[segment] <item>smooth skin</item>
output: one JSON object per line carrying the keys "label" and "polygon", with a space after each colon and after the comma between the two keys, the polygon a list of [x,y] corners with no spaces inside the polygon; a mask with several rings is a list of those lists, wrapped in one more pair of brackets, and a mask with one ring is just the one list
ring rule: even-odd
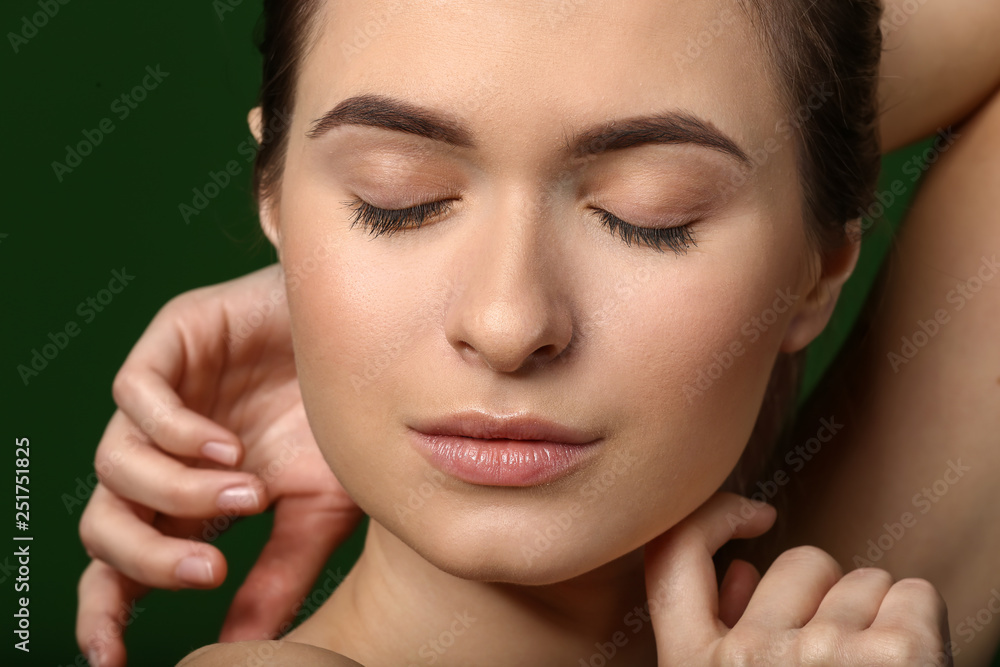
{"label": "smooth skin", "polygon": [[[1000,581],[996,555],[1000,552],[1000,520],[996,492],[1000,463],[1000,174],[1000,95],[994,94],[969,119],[953,128],[958,136],[925,177],[861,319],[822,387],[801,415],[796,441],[802,443],[813,435],[821,417],[836,415],[844,426],[835,439],[799,472],[803,493],[791,496],[789,521],[795,530],[779,548],[812,543],[832,554],[845,568],[872,564],[899,577],[918,576],[931,580],[947,600],[956,665],[987,665],[996,651],[1000,628],[994,613]],[[1000,55],[996,54],[991,73],[997,81]],[[915,344],[916,354],[904,346],[903,337]]]}
{"label": "smooth skin", "polygon": [[[372,2],[325,4],[316,42],[302,62],[280,191],[262,203],[261,224],[286,269],[304,269],[318,248],[329,256],[288,296],[296,365],[305,408],[320,450],[344,487],[370,517],[363,555],[328,600],[285,639],[325,648],[366,665],[393,665],[437,659],[438,664],[573,665],[619,629],[630,611],[665,590],[668,610],[704,605],[699,596],[676,593],[696,571],[670,567],[679,553],[667,548],[644,561],[644,546],[697,509],[720,487],[746,446],[778,353],[800,350],[822,329],[857,255],[856,243],[819,258],[804,233],[792,142],[786,142],[738,188],[720,195],[718,185],[738,162],[727,152],[691,143],[631,146],[571,162],[565,147],[588,128],[606,129],[607,121],[677,109],[707,120],[745,147],[761,146],[787,112],[769,79],[768,61],[747,21],[734,20],[727,36],[684,70],[662,67],[679,44],[724,11],[724,4],[656,2],[599,3],[578,7],[554,31],[534,7],[517,2],[437,7],[404,3],[377,41],[347,58],[340,46],[367,16],[391,9]],[[531,410],[600,438],[583,465],[552,483],[520,489],[468,484],[446,474],[415,510],[400,512],[436,470],[407,443],[409,429],[425,418],[471,407],[496,413]],[[707,624],[723,637],[656,647],[671,625],[649,622],[616,653],[625,664],[722,664],[732,653],[757,652],[759,636],[790,658],[828,651],[812,633],[792,634],[789,595],[817,606],[836,581],[826,555],[773,566],[753,597],[766,603],[745,621],[759,630],[723,629],[709,614],[694,614],[685,628]],[[453,144],[362,125],[345,125],[318,134],[312,121],[351,96],[371,92],[441,111],[465,127],[466,141]],[[390,210],[455,196],[454,213],[434,217],[420,228],[378,239],[348,224],[343,202],[356,196]],[[773,306],[779,293],[796,296],[721,380],[685,406],[684,387],[752,317]],[[626,243],[595,222],[594,208],[610,210],[637,224],[656,226],[693,216],[697,244],[680,256]],[[888,647],[897,661],[940,651],[941,633],[925,634],[898,620],[891,638],[867,627],[843,649],[846,664],[867,664]],[[944,610],[933,591],[904,588],[914,617],[936,628]],[[559,510],[570,513],[573,502],[582,505],[562,534],[540,543]],[[373,377],[364,368],[384,353],[392,357]],[[435,644],[446,628],[461,640]],[[873,605],[890,604],[896,595],[883,592]],[[731,532],[723,511],[714,519]]]}
{"label": "smooth skin", "polygon": [[[958,28],[966,31],[977,30],[988,30],[989,22],[996,20],[995,11],[982,2],[978,8],[971,5],[959,12],[952,3],[948,8],[937,9],[941,4],[929,3],[896,33],[898,37],[921,28],[926,31],[926,38],[918,37],[907,40],[900,39],[900,48],[887,54],[884,65],[886,72],[906,71],[898,66],[902,63],[915,62],[920,59],[912,54],[928,54],[938,58],[938,54],[956,53],[954,58],[941,57],[940,62],[954,65],[955,71],[939,71],[912,77],[913,84],[908,87],[900,84],[887,91],[886,99],[893,99],[892,89],[900,100],[896,106],[888,105],[891,110],[886,118],[894,118],[893,122],[882,125],[887,150],[931,130],[944,119],[960,117],[977,104],[996,82],[995,64],[998,60],[985,46],[990,42],[974,41],[984,47],[975,53],[971,65],[968,54],[957,55],[968,41],[955,37],[962,34]],[[160,478],[165,481],[158,484],[160,491],[153,490],[144,498],[137,486],[131,489],[127,487],[128,469],[131,458],[122,459],[114,474],[105,481],[109,488],[116,483],[122,483],[121,487],[114,491],[139,503],[163,512],[201,516],[212,510],[214,500],[220,490],[237,482],[247,481],[247,476],[229,477],[223,478],[224,473],[218,471],[206,472],[198,482],[198,489],[187,495],[178,491],[173,492],[177,499],[172,506],[162,499],[171,495],[169,488],[180,489],[184,487],[169,480],[180,478],[179,469],[164,466],[164,471],[175,470]],[[148,362],[134,354],[126,363],[119,378],[126,378],[116,384],[116,396],[126,414],[130,414],[137,424],[151,416],[156,404],[155,395],[168,396],[173,393],[180,396],[191,407],[198,406],[192,397],[181,388],[174,388],[171,380],[173,373],[169,369],[151,369]],[[179,314],[176,310],[159,323],[155,322],[150,328],[150,333],[159,330],[166,332],[166,337],[173,336],[177,342],[192,346],[189,352],[205,348],[204,343],[210,339],[218,341],[219,321],[210,322],[203,330],[192,327],[209,312],[219,312],[218,304],[231,302],[234,296],[251,294],[246,288],[252,286],[238,282],[206,290],[215,290],[211,295],[211,300],[195,304],[185,295],[176,302],[185,306],[184,312]],[[172,419],[155,432],[156,443],[166,451],[185,456],[195,455],[202,443],[212,439],[239,445],[242,438],[244,446],[259,446],[248,441],[240,426],[223,414],[217,417],[218,423],[228,426],[228,432],[222,432],[194,416],[196,412],[177,408]],[[96,636],[101,626],[103,615],[117,608],[117,599],[131,597],[128,581],[123,577],[107,575],[110,569],[96,560],[88,570],[81,582],[81,622],[84,627],[78,627],[78,634],[84,647],[89,643],[85,639]],[[291,607],[287,602],[301,593],[284,593],[280,590],[275,590],[272,598],[261,597],[258,592],[258,600],[284,600],[285,604],[261,604],[257,606],[248,603],[254,596],[241,593],[234,605],[234,612],[239,608],[250,613],[232,613],[226,627],[239,628],[241,623],[246,623],[242,627],[250,633],[257,633],[263,628],[271,629],[276,627],[280,619],[254,613],[253,609],[283,610]],[[171,587],[183,585],[173,574],[173,568],[180,559],[180,555],[159,564],[147,564],[145,571],[135,566],[135,554],[117,554],[105,552],[108,561],[117,563],[123,572],[134,572],[137,577],[146,577],[146,583]],[[962,209],[971,201],[968,197],[960,199],[943,193],[940,197],[946,202],[951,216],[962,217]],[[114,494],[99,495],[96,491],[88,510],[88,515],[100,514],[107,511],[109,499]],[[202,339],[179,336],[173,328],[179,322]],[[987,158],[980,158],[980,162],[970,166],[967,170],[979,172],[989,165],[989,152],[985,151]],[[954,516],[968,516],[967,512],[955,509],[943,531],[955,530]],[[114,664],[114,657],[123,657],[123,647],[116,645],[107,645],[110,652],[118,654],[109,656],[110,662],[101,664]],[[937,91],[939,85],[953,86],[950,95],[923,94],[923,90]],[[840,518],[841,522],[851,522],[855,515],[846,512],[843,505],[832,503],[834,511],[844,513],[847,518]],[[101,447],[107,455],[111,450],[104,444],[116,441],[110,426],[109,430],[102,442]],[[873,445],[884,446],[895,438],[875,438],[873,443],[866,446],[866,451],[871,452]],[[225,565],[218,565],[212,569],[216,584],[221,581]],[[184,541],[188,549],[203,548],[213,553],[214,547]],[[131,531],[140,522],[133,519],[131,524],[119,523],[120,531]],[[263,277],[270,272],[272,279],[276,272],[273,267],[256,274],[256,278],[267,284]],[[949,328],[958,337],[970,334],[965,326]],[[887,76],[887,80],[896,83],[912,79],[904,74],[898,77]],[[907,549],[907,553],[918,559],[927,550]],[[148,533],[135,532],[142,539],[165,539]],[[901,391],[901,382],[885,388],[888,393]],[[924,45],[932,41],[941,41],[937,48],[924,50]],[[906,58],[907,44],[918,44],[921,48],[909,49],[912,58]],[[976,580],[976,571],[972,568],[964,568],[970,579]],[[165,460],[169,460],[158,449],[150,448],[151,453]],[[896,553],[891,553],[881,565],[889,567]],[[235,369],[249,361],[241,359],[232,359]],[[246,341],[246,345],[258,345],[262,341],[252,338]],[[163,349],[163,344],[159,342],[147,348],[153,350]],[[868,503],[865,507],[872,517],[878,515]],[[940,442],[926,447],[933,455]],[[923,477],[913,474],[914,485],[921,483]],[[939,230],[935,224],[935,229],[930,238],[939,239]],[[989,643],[982,635],[977,641],[977,646]],[[128,388],[130,384],[139,391],[121,391],[118,387]],[[336,493],[336,485],[326,487],[326,493]],[[94,552],[98,551],[91,542],[85,536],[85,542]],[[980,198],[988,198],[986,189],[979,189]],[[353,525],[348,522],[352,517],[344,515],[344,526]],[[954,235],[955,240],[964,242],[962,235]],[[890,302],[899,299],[891,294],[887,298]],[[971,341],[970,349],[976,350],[976,341]],[[90,524],[101,524],[91,516]],[[117,433],[125,433],[127,426],[123,426]],[[259,294],[266,295],[268,288],[263,288]],[[846,495],[851,496],[856,490],[852,488]],[[941,517],[942,513],[938,512],[930,516]],[[945,591],[951,605],[955,604]],[[941,81],[934,81],[932,77],[940,77]],[[920,118],[923,124],[911,120]],[[260,460],[270,460],[265,454]],[[988,214],[979,219],[989,220]],[[908,450],[907,455],[912,457],[913,451]],[[125,404],[125,400],[135,400],[129,404]],[[844,473],[845,480],[852,475]],[[279,497],[270,492],[270,498]],[[823,522],[828,526],[837,523]],[[123,399],[119,398],[123,394],[129,394]],[[961,447],[961,437],[956,445]],[[891,517],[891,511],[883,514]],[[935,170],[928,179],[934,178]],[[910,225],[909,219],[906,224],[906,230]],[[237,308],[229,311],[242,312]],[[262,556],[261,564],[267,563]],[[220,560],[222,555],[214,552]],[[898,119],[905,119],[907,123],[903,123]],[[244,469],[255,470],[244,465]],[[897,477],[907,478],[896,473]],[[907,385],[912,388],[916,383]],[[917,321],[915,317],[908,321]],[[941,108],[942,102],[947,107]]]}
{"label": "smooth skin", "polygon": [[[945,654],[928,651],[928,647],[943,647],[941,624],[947,617],[943,601],[926,580],[908,579],[893,583],[889,573],[875,568],[856,570],[845,576],[829,555],[810,546],[793,549],[780,556],[764,577],[746,580],[758,589],[751,598],[729,576],[719,588],[711,555],[728,540],[755,537],[770,528],[776,515],[772,506],[762,504],[750,519],[731,528],[727,518],[740,512],[743,499],[733,494],[719,493],[645,548],[648,614],[635,616],[654,627],[658,662],[652,656],[628,652],[628,643],[639,639],[630,632],[621,631],[615,660],[621,664],[700,665],[915,665]],[[354,666],[362,662],[292,639],[214,644],[195,651],[179,663],[177,667],[222,667],[246,660],[250,652],[265,666],[306,664],[327,667]],[[479,658],[475,664],[513,664],[490,656]],[[789,605],[786,586],[803,592]],[[719,620],[728,614],[738,619],[730,625]],[[946,665],[951,663],[944,657],[937,664]],[[395,663],[365,662],[370,665]]]}
{"label": "smooth skin", "polygon": [[[118,601],[142,596],[149,588],[214,588],[224,581],[227,563],[221,551],[204,540],[202,520],[221,516],[232,518],[258,513],[273,503],[274,523],[271,537],[235,598],[221,636],[224,641],[254,636],[291,618],[284,611],[306,595],[331,551],[352,533],[363,514],[337,481],[317,448],[304,414],[292,355],[284,288],[274,266],[229,282],[185,293],[164,305],[128,358],[125,366],[142,371],[118,373],[112,389],[120,408],[107,426],[94,462],[102,477],[81,519],[81,535],[89,553],[94,559],[80,580],[77,636],[83,649],[103,665],[125,665],[124,643],[113,630]],[[237,459],[231,466],[222,465],[229,453],[211,461],[200,450],[209,442],[227,443]],[[238,500],[220,507],[229,489],[250,489],[252,502]],[[269,312],[260,327],[245,330],[245,313]],[[296,536],[309,534],[312,549],[299,548]],[[174,363],[181,358],[193,365],[182,368]],[[104,563],[119,563],[117,571]],[[134,421],[127,414],[144,415]]]}
{"label": "smooth skin", "polygon": [[[1000,27],[1000,4],[989,2],[926,2],[911,16],[902,11],[903,2],[887,3],[887,16],[907,17],[899,28],[888,30],[883,61],[882,145],[886,153],[933,132],[954,126],[955,143],[935,155],[850,338],[797,421],[796,443],[815,436],[820,418],[835,415],[844,426],[834,441],[795,475],[802,482],[787,499],[791,532],[777,549],[811,543],[832,554],[845,569],[871,564],[898,577],[922,577],[932,582],[947,600],[955,665],[989,665],[1000,640],[1000,623],[983,623],[993,593],[1000,585],[996,554],[1000,551],[1000,517],[994,493],[1000,465],[1000,345],[1000,272],[973,294],[966,280],[990,275],[989,264],[1000,258],[1000,45],[992,36]],[[904,336],[909,340],[943,309],[948,319],[916,356],[900,364]],[[914,518],[901,537],[896,526],[906,512]]]}

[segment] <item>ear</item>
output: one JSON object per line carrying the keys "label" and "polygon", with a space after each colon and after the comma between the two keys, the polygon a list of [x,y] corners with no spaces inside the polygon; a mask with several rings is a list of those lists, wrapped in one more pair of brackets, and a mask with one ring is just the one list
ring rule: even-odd
{"label": "ear", "polygon": [[780,351],[791,354],[805,347],[825,328],[831,316],[844,284],[853,272],[859,257],[861,245],[860,218],[847,223],[847,231],[843,245],[825,254],[820,260],[820,275],[805,299],[801,302],[786,331]]}
{"label": "ear", "polygon": [[[265,235],[280,254],[280,228],[277,222],[277,218],[273,201],[269,199],[258,199],[258,212],[262,229]],[[263,132],[262,111],[260,106],[256,106],[248,112],[247,121],[253,136],[259,147],[262,142]]]}

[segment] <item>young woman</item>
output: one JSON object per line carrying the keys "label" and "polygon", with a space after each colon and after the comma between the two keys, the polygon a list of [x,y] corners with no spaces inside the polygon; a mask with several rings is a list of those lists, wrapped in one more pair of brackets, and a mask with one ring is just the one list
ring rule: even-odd
{"label": "young woman", "polygon": [[[844,227],[869,200],[876,162],[873,91],[878,42],[877,7],[858,3],[816,10],[793,3],[736,10],[724,3],[631,3],[629,7],[561,6],[549,13],[511,3],[465,10],[342,2],[272,9],[262,110],[250,115],[260,139],[261,221],[289,276],[288,299],[299,380],[313,433],[338,480],[372,519],[364,556],[338,593],[282,646],[287,653],[309,643],[374,665],[426,659],[420,649],[453,625],[461,603],[476,603],[463,619],[462,641],[435,656],[441,663],[558,664],[584,660],[668,581],[666,602],[616,653],[625,664],[653,663],[653,631],[662,665],[679,656],[709,662],[803,625],[808,628],[773,649],[832,651],[830,628],[843,632],[842,657],[867,664],[885,636],[864,629],[909,622],[930,643],[900,648],[931,659],[941,636],[933,594],[917,585],[901,587],[868,569],[840,580],[836,565],[816,550],[798,550],[774,563],[741,617],[754,577],[735,571],[716,611],[703,585],[707,555],[732,535],[755,535],[770,516],[712,493],[724,483],[762,423],[760,404],[778,397],[783,359],[800,351],[822,328],[857,255],[859,239]],[[89,510],[81,530],[91,552],[128,570],[128,556],[115,558]],[[349,36],[370,18],[382,27],[378,37],[359,50]],[[121,472],[156,453],[139,447],[117,462],[117,483],[131,483]],[[548,439],[568,444],[490,443],[440,435]],[[291,127],[267,140],[265,132],[281,109],[290,109]],[[264,498],[260,489],[228,494],[248,512]],[[691,57],[685,39],[705,30],[717,37]],[[752,449],[732,481],[751,479],[760,452]],[[225,646],[192,659],[231,665]],[[176,543],[150,571],[178,561]],[[157,444],[178,454],[195,454],[199,447]],[[302,425],[292,409],[276,429]],[[200,453],[229,463],[216,443]],[[514,630],[525,644],[498,641]],[[729,616],[730,634],[713,616]],[[182,573],[199,584],[195,566]],[[151,497],[146,506],[171,511]]]}

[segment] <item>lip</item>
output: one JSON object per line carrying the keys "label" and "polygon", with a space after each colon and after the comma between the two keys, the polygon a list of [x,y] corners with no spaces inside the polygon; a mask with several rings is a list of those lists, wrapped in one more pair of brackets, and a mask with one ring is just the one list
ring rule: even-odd
{"label": "lip", "polygon": [[553,481],[568,474],[581,465],[596,451],[595,445],[600,439],[581,430],[526,413],[497,415],[476,411],[468,411],[449,415],[441,419],[424,422],[411,427],[411,444],[432,466],[445,473],[472,484],[521,487],[542,484]]}

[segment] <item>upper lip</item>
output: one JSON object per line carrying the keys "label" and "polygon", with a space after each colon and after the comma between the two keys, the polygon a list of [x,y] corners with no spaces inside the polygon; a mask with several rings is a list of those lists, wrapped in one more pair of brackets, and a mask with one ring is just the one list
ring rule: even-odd
{"label": "upper lip", "polygon": [[532,440],[568,444],[585,444],[599,439],[582,430],[565,425],[528,413],[503,415],[472,410],[450,414],[443,417],[425,421],[413,426],[415,430],[428,435],[445,435],[484,439]]}

